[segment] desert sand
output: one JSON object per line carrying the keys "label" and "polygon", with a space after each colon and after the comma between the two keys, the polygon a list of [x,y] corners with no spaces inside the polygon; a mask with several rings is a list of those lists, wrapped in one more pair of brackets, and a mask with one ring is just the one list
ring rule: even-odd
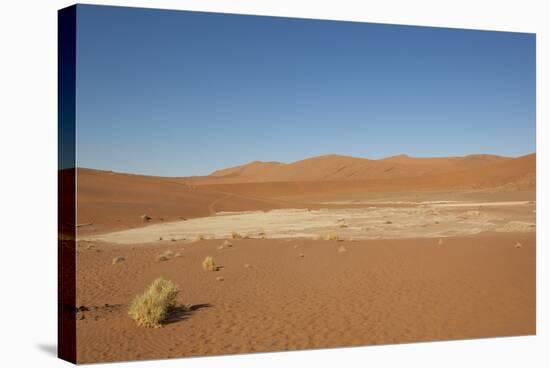
{"label": "desert sand", "polygon": [[[221,170],[204,177],[163,178],[78,168],[77,234],[77,329],[79,363],[363,345],[535,334],[535,271],[536,239],[535,154],[512,159],[491,155],[422,159],[402,155],[380,160],[371,160],[329,155],[287,164],[263,161]],[[130,301],[159,276],[180,285],[179,303],[191,306],[189,311],[175,310],[162,328],[140,328],[127,314]],[[202,270],[201,263],[206,256],[213,256],[220,270],[213,272]],[[159,261],[157,257],[169,250],[167,260]],[[220,246],[229,238],[231,246]]]}

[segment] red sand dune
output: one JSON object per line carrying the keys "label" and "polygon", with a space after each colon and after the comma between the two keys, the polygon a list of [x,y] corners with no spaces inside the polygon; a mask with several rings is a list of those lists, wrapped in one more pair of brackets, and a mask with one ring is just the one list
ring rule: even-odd
{"label": "red sand dune", "polygon": [[[255,182],[330,181],[357,181],[419,177],[424,176],[432,176],[463,171],[498,164],[505,166],[517,159],[490,155],[473,155],[462,157],[415,158],[404,155],[395,156],[379,160],[375,160],[337,155],[326,155],[307,159],[288,164],[273,162],[263,162],[257,161],[244,165],[216,171],[209,176],[188,178],[188,181],[198,184],[217,184]],[[524,157],[534,157],[535,154]]]}
{"label": "red sand dune", "polygon": [[257,162],[239,167],[217,171],[207,177],[169,178],[118,173],[87,169],[78,169],[77,182],[78,190],[77,213],[79,225],[93,224],[79,228],[79,233],[100,232],[144,226],[140,216],[146,214],[152,217],[151,222],[170,221],[187,218],[208,216],[218,211],[266,210],[278,208],[314,208],[315,204],[307,204],[307,198],[358,195],[367,195],[377,192],[406,192],[455,189],[497,188],[501,190],[534,190],[536,154],[515,158],[510,158],[488,155],[442,158],[413,158],[406,156],[396,156],[380,160],[372,160],[333,155],[317,157],[289,164]]}

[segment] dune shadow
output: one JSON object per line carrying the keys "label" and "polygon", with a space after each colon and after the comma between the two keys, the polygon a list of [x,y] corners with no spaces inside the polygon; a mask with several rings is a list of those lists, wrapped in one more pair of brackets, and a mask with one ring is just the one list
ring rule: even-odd
{"label": "dune shadow", "polygon": [[166,325],[179,322],[184,320],[188,318],[197,311],[201,309],[206,308],[212,307],[211,304],[206,303],[204,304],[198,304],[179,306],[175,307],[169,312],[168,317],[164,320],[164,324]]}
{"label": "dune shadow", "polygon": [[40,350],[52,356],[57,357],[58,351],[58,349],[57,344],[38,344],[36,347]]}

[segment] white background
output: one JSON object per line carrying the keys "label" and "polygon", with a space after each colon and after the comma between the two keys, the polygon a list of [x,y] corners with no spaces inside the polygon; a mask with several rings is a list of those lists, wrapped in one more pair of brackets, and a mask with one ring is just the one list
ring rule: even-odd
{"label": "white background", "polygon": [[[57,9],[73,4],[67,1],[47,0],[30,1],[5,0],[0,3],[0,327],[0,364],[5,367],[49,367],[70,365],[55,358],[56,340],[56,258],[57,84]],[[109,366],[204,367],[233,366],[238,367],[312,366],[331,367],[337,365],[452,367],[478,366],[483,367],[549,367],[550,334],[548,293],[550,261],[547,250],[548,230],[542,225],[548,222],[549,196],[541,189],[549,188],[548,169],[542,164],[549,156],[548,124],[549,82],[548,78],[550,38],[549,27],[544,24],[544,14],[550,14],[543,0],[487,1],[389,0],[376,2],[339,0],[330,2],[273,0],[131,1],[95,1],[95,4],[105,4],[314,18],[530,32],[537,32],[537,155],[538,159],[537,298],[537,336],[355,348],[155,361],[131,363],[116,363]]]}

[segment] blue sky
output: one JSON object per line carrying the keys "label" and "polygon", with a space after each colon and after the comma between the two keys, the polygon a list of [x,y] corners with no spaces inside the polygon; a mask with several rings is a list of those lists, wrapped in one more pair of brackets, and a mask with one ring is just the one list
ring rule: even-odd
{"label": "blue sky", "polygon": [[214,170],[256,160],[289,162],[329,153],[371,158],[380,158],[402,153],[414,156],[442,156],[488,153],[515,156],[535,152],[535,34],[478,31],[361,23],[79,5],[77,15],[77,166],[154,175],[181,176],[208,174]]}

